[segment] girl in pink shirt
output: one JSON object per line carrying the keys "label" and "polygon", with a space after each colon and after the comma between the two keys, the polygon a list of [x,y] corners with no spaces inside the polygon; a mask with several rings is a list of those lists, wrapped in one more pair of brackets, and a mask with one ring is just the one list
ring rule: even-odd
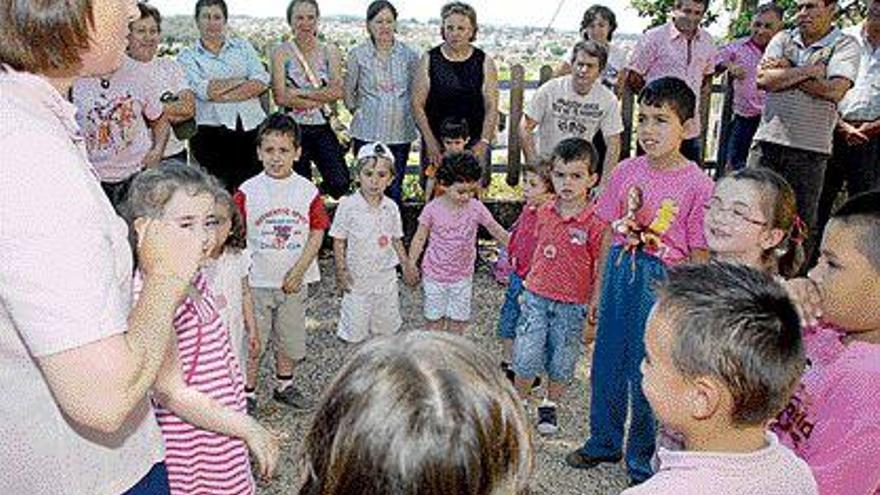
{"label": "girl in pink shirt", "polygon": [[445,188],[446,193],[427,204],[419,217],[419,226],[410,246],[409,259],[412,264],[419,259],[427,241],[427,247],[422,264],[424,299],[424,314],[429,330],[445,330],[460,334],[464,332],[470,320],[470,310],[472,294],[472,280],[476,258],[476,239],[478,227],[483,225],[495,239],[504,245],[508,242],[508,233],[492,216],[486,207],[474,196],[480,186],[481,168],[477,159],[470,151],[461,153],[447,154],[436,174],[436,181]]}
{"label": "girl in pink shirt", "polygon": [[[270,433],[245,412],[244,384],[238,360],[233,352],[228,331],[219,314],[216,300],[208,287],[204,274],[200,270],[191,282],[189,291],[176,310],[173,323],[177,345],[170,347],[153,388],[157,419],[164,438],[167,470],[172,495],[186,495],[199,493],[249,495],[255,491],[248,451],[248,446],[257,459],[261,476],[272,476],[278,455],[278,442]],[[214,192],[218,186],[212,178],[197,168],[174,164],[138,174],[133,182],[125,210],[136,239],[142,234],[151,219],[164,219],[203,237],[203,263],[216,243],[216,221]],[[135,276],[135,292],[139,290],[140,276]]]}

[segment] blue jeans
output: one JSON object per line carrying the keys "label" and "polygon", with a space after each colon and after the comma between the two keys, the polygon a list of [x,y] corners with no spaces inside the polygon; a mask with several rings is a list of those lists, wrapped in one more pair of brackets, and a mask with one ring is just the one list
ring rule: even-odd
{"label": "blue jeans", "polygon": [[504,302],[501,308],[500,313],[497,331],[497,336],[503,339],[514,339],[516,335],[515,330],[521,314],[521,309],[519,299],[524,290],[523,284],[523,280],[515,271],[510,273],[508,280],[509,280]]}
{"label": "blue jeans", "polygon": [[[390,150],[394,158],[395,168],[395,175],[394,179],[386,192],[399,206],[402,202],[402,186],[406,173],[406,169],[411,147],[411,143],[395,144],[386,144]],[[369,142],[354,138],[352,141],[352,154],[356,157],[361,147]]]}
{"label": "blue jeans", "polygon": [[338,199],[349,192],[350,181],[349,171],[344,156],[344,151],[329,124],[319,125],[301,125],[301,139],[302,150],[300,158],[294,165],[294,170],[300,175],[310,180],[312,179],[312,162],[316,165],[322,177],[321,190],[335,199]]}
{"label": "blue jeans", "polygon": [[725,145],[725,151],[723,155],[728,171],[740,170],[746,166],[747,159],[752,140],[760,123],[760,115],[753,117],[747,117],[735,115],[730,128],[730,134]]}
{"label": "blue jeans", "polygon": [[637,251],[634,272],[627,252],[618,264],[622,247],[614,246],[608,253],[602,286],[602,294],[598,317],[598,327],[591,373],[592,377],[590,416],[590,437],[579,451],[587,456],[610,457],[621,455],[623,448],[624,429],[628,409],[632,409],[625,455],[629,477],[635,481],[643,481],[652,475],[650,462],[654,452],[656,429],[655,418],[641,388],[642,376],[640,366],[645,354],[644,343],[645,323],[656,298],[653,288],[654,283],[665,278],[667,269],[658,258]]}
{"label": "blue jeans", "polygon": [[587,314],[586,305],[562,302],[543,297],[526,290],[523,294],[522,313],[516,328],[513,357],[513,369],[517,376],[530,379],[545,371],[551,380],[557,382],[568,382],[572,377],[576,363],[581,353],[583,325]]}
{"label": "blue jeans", "polygon": [[170,490],[168,482],[167,470],[164,461],[154,465],[150,471],[135,485],[121,495],[170,495]]}

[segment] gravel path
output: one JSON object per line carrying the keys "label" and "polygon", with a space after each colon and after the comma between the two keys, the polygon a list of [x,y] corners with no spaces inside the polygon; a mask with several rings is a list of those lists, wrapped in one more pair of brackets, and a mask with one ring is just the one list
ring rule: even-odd
{"label": "gravel path", "polygon": [[[564,455],[582,443],[586,437],[588,411],[587,364],[583,361],[579,364],[576,379],[567,394],[560,412],[560,433],[551,438],[544,438],[535,433],[536,467],[534,493],[561,495],[617,494],[625,487],[626,477],[622,466],[604,465],[591,471],[582,471],[569,468],[564,464]],[[335,338],[335,328],[338,316],[339,300],[335,293],[331,260],[324,258],[321,262],[322,281],[310,287],[310,303],[307,315],[308,338],[307,342],[309,358],[298,369],[298,384],[308,396],[317,398],[344,362],[352,347]],[[266,426],[285,435],[278,472],[270,484],[260,484],[260,494],[294,494],[299,486],[298,454],[304,433],[310,419],[309,415],[295,413],[271,400],[269,387],[271,377],[267,359],[261,372],[261,386],[258,390],[259,404],[258,417]],[[481,266],[474,277],[474,321],[468,334],[480,347],[501,358],[501,346],[495,334],[498,312],[504,297],[504,287],[496,283],[485,266]],[[411,331],[422,328],[421,295],[418,289],[408,288],[401,283],[401,310],[404,322],[402,331]]]}

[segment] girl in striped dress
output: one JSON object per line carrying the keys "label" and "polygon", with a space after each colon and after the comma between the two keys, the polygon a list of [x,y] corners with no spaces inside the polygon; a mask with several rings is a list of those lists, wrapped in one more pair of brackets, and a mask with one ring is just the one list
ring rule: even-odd
{"label": "girl in striped dress", "polygon": [[[189,293],[177,308],[173,323],[176,346],[170,346],[153,389],[156,414],[166,446],[166,462],[172,495],[251,495],[255,490],[248,451],[249,447],[258,462],[260,475],[272,476],[278,455],[278,442],[270,433],[245,412],[244,384],[239,363],[232,349],[228,331],[219,315],[213,296],[200,269],[192,281]],[[198,168],[181,165],[173,165],[146,171],[136,176],[124,211],[133,228],[135,240],[152,222],[165,221],[181,227],[180,235],[197,235],[203,240],[205,259],[214,247],[216,227],[214,193],[216,181]],[[135,275],[135,293],[139,293],[140,277]]]}

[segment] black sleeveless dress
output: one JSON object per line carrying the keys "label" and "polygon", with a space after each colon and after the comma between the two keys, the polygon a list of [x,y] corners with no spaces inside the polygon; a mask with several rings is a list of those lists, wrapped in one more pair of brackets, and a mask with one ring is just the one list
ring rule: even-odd
{"label": "black sleeveless dress", "polygon": [[429,64],[428,73],[430,85],[425,111],[431,130],[439,141],[439,130],[443,120],[450,117],[463,118],[467,121],[472,142],[479,140],[482,130],[485,114],[483,91],[485,52],[475,47],[470,57],[463,61],[449,61],[441,51],[441,45],[429,50]]}

